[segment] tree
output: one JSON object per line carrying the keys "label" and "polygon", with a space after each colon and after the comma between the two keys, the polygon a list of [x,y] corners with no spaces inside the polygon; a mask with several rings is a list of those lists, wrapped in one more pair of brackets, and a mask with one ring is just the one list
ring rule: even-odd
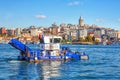
{"label": "tree", "polygon": [[66,43],[66,40],[64,39],[61,40],[62,43]]}
{"label": "tree", "polygon": [[96,44],[100,43],[98,42],[100,41],[96,39],[94,42]]}
{"label": "tree", "polygon": [[86,40],[82,37],[80,37],[79,40],[80,42],[84,42]]}
{"label": "tree", "polygon": [[1,37],[2,37],[1,33],[0,36]]}
{"label": "tree", "polygon": [[88,35],[85,39],[85,41],[89,42],[93,42],[92,36]]}

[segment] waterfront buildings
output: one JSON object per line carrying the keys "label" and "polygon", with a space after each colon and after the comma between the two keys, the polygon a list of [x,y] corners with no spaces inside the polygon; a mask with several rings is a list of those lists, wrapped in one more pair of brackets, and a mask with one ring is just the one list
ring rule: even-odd
{"label": "waterfront buildings", "polygon": [[15,35],[15,29],[13,28],[9,29],[7,29],[6,33],[8,37],[14,37]]}
{"label": "waterfront buildings", "polygon": [[59,25],[58,27],[56,23],[53,23],[51,27],[50,26],[50,31],[51,35],[55,35],[58,34],[59,30]]}
{"label": "waterfront buildings", "polygon": [[32,37],[38,36],[38,29],[34,27],[36,26],[31,26],[29,29],[30,36],[34,36]]}
{"label": "waterfront buildings", "polygon": [[6,33],[6,28],[5,27],[1,27],[0,29],[0,33],[1,35],[5,35]]}
{"label": "waterfront buildings", "polygon": [[[94,24],[90,25],[84,23],[84,20],[82,16],[81,15],[78,21],[78,24],[67,24],[63,23],[59,25],[58,25],[55,23],[54,23],[49,27],[44,27],[40,26],[42,27],[31,26],[27,28],[25,28],[7,29],[5,27],[1,27],[0,29],[0,33],[1,37],[2,37],[6,38],[7,36],[10,40],[10,37],[16,37],[23,41],[27,40],[31,41],[29,40],[38,40],[38,36],[40,32],[41,33],[44,35],[50,35],[63,36],[61,37],[65,40],[72,41],[79,41],[80,37],[81,38],[85,39],[87,36],[90,36],[94,39],[92,40],[97,40],[102,43],[103,42],[119,42],[120,40],[120,32],[119,30],[115,30],[113,29],[100,27]],[[0,38],[2,39],[4,38],[2,38]]]}
{"label": "waterfront buildings", "polygon": [[76,34],[77,38],[78,41],[80,37],[81,38],[85,39],[85,36],[86,38],[88,34],[87,33],[87,29],[83,28],[79,29],[81,28],[77,29],[77,36]]}
{"label": "waterfront buildings", "polygon": [[20,37],[21,36],[22,28],[16,28],[15,33],[16,36]]}

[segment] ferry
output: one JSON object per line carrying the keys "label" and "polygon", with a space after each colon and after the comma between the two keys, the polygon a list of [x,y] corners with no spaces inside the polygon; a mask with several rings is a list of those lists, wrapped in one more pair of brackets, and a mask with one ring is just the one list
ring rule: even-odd
{"label": "ferry", "polygon": [[73,52],[68,48],[70,47],[62,47],[60,43],[62,38],[63,37],[57,36],[45,36],[43,37],[44,36],[40,37],[40,43],[38,44],[38,48],[40,49],[34,50],[30,48],[20,41],[16,39],[11,39],[9,42],[10,45],[19,50],[20,50],[20,53],[18,57],[19,60],[24,60],[30,62],[40,62],[54,60],[71,60],[75,59],[80,60],[82,59],[85,60],[89,59],[89,56],[87,54],[79,52]]}

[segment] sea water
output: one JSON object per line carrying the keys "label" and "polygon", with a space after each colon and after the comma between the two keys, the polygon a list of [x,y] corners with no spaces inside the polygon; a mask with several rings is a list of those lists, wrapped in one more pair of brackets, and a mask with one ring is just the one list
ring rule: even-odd
{"label": "sea water", "polygon": [[[79,60],[61,61],[48,61],[40,63],[30,63],[25,61],[21,61],[17,60],[18,54],[19,56],[19,51],[14,48],[8,44],[0,44],[0,80],[94,80],[120,80],[120,45],[61,45],[63,46],[67,46],[73,51],[77,51],[84,52],[89,55],[89,60]],[[38,49],[37,45],[33,44],[30,44],[26,46],[28,46],[33,49]]]}

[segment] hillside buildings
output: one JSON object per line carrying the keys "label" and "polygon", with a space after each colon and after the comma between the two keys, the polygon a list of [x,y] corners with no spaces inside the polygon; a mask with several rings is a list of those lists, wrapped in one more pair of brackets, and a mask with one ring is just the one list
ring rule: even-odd
{"label": "hillside buildings", "polygon": [[103,42],[119,42],[120,40],[120,30],[115,30],[113,29],[100,27],[96,25],[89,25],[84,23],[84,20],[82,16],[81,15],[78,21],[78,24],[67,24],[63,23],[59,25],[58,25],[55,23],[54,23],[49,27],[41,27],[31,26],[28,28],[19,28],[19,27],[15,29],[6,29],[5,27],[1,27],[0,30],[0,40],[1,38],[1,37],[5,37],[9,38],[9,39],[13,37],[18,38],[23,41],[32,41],[32,40],[34,41],[39,40],[38,37],[38,36],[41,32],[43,35],[47,35],[47,36],[51,35],[55,35],[62,36],[64,40],[75,41],[80,41],[78,40],[82,38],[85,39],[88,35],[95,39],[96,40],[97,40],[102,43]]}

